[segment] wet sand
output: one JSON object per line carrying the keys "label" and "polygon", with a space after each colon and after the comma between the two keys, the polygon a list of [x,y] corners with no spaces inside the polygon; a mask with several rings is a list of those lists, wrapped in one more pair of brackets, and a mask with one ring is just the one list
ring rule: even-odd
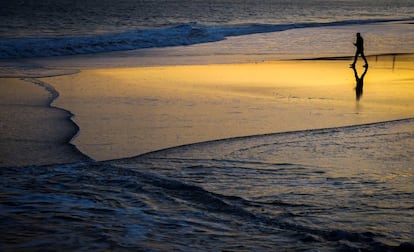
{"label": "wet sand", "polygon": [[272,61],[256,63],[164,66],[142,67],[83,67],[78,70],[74,66],[64,69],[51,67],[55,58],[41,60],[48,68],[23,67],[22,72],[12,72],[8,78],[1,78],[0,130],[0,166],[15,166],[69,163],[87,160],[86,155],[96,160],[106,160],[122,158],[171,147],[205,141],[234,137],[300,130],[344,126],[414,117],[414,55],[384,55],[369,57],[370,66],[364,76],[361,97],[357,100],[357,82],[365,70],[360,61],[355,72],[349,68],[350,58],[285,61]]}
{"label": "wet sand", "polygon": [[[369,57],[370,66],[365,76],[362,97],[356,101],[356,80],[354,71],[349,68],[350,59],[263,62],[259,63],[173,66],[81,69],[79,74],[39,79],[56,88],[61,95],[53,105],[70,111],[75,115],[73,119],[81,130],[73,142],[80,151],[97,160],[105,160],[122,158],[170,147],[204,141],[242,136],[299,130],[343,126],[414,117],[414,63],[412,55],[398,55],[397,57],[385,56]],[[364,71],[361,60],[357,68],[357,75],[361,76]]]}
{"label": "wet sand", "polygon": [[52,87],[42,87],[40,81],[33,79],[0,78],[0,167],[70,163],[89,159],[79,152],[74,145],[68,144],[72,138],[78,131],[78,127],[70,120],[71,114],[67,111],[49,106],[57,94],[52,93],[46,89]]}

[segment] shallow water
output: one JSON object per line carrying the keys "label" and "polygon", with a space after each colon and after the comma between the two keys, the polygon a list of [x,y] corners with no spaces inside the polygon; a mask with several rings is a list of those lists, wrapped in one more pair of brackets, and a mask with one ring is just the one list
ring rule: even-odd
{"label": "shallow water", "polygon": [[403,120],[347,127],[263,135],[194,144],[155,152],[133,158],[114,161],[57,166],[7,168],[1,169],[1,242],[3,250],[61,248],[81,250],[135,250],[158,251],[171,250],[184,251],[193,250],[214,251],[221,250],[240,251],[244,250],[271,251],[278,249],[292,251],[316,249],[320,251],[344,250],[389,251],[406,246],[413,248],[413,207],[414,119]]}

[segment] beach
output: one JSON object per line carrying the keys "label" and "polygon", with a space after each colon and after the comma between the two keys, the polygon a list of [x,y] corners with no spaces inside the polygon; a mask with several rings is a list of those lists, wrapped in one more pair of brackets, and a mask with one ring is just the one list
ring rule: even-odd
{"label": "beach", "polygon": [[43,87],[39,85],[38,81],[34,79],[26,79],[9,78],[5,79],[1,79],[0,85],[2,86],[1,99],[1,140],[0,148],[1,158],[0,166],[22,166],[77,162],[81,160],[88,160],[88,158],[79,152],[70,142],[72,137],[76,135],[79,129],[70,119],[72,115],[69,111],[52,107],[49,104],[55,97]]}
{"label": "beach", "polygon": [[[2,216],[2,247],[6,250],[44,249],[49,246],[71,250],[130,250],[141,249],[151,251],[180,250],[251,250],[272,251],[276,246],[288,251],[316,248],[328,251],[352,251],[356,249],[371,251],[403,251],[412,249],[412,222],[413,140],[414,62],[412,54],[370,56],[368,70],[359,61],[355,70],[349,67],[352,58],[334,58],[251,62],[224,64],[87,68],[77,69],[36,65],[38,70],[25,73],[25,69],[17,71],[19,78],[2,78],[2,127],[9,130],[2,132]],[[363,78],[362,94],[357,92],[361,83],[358,79]]]}
{"label": "beach", "polygon": [[[291,0],[254,1],[212,0],[204,1],[170,0],[78,1],[63,0],[59,1],[0,1],[0,251],[9,251],[381,251],[394,252],[414,250],[413,215],[414,177],[414,3],[406,0],[363,1]],[[360,54],[356,65],[352,68],[355,53]]]}
{"label": "beach", "polygon": [[[355,91],[356,85],[355,72],[349,67],[350,59],[337,59],[268,61],[252,63],[140,67],[85,68],[74,74],[62,74],[57,70],[54,76],[25,81],[26,85],[18,89],[24,92],[27,85],[41,93],[42,86],[36,85],[36,81],[52,86],[60,95],[51,103],[55,107],[75,115],[72,119],[76,126],[69,120],[71,116],[67,114],[66,122],[57,118],[45,120],[64,133],[54,133],[60,136],[64,135],[67,143],[73,144],[83,153],[95,160],[99,161],[129,157],[166,148],[199,142],[252,135],[343,126],[393,120],[412,117],[414,112],[411,108],[413,104],[412,73],[413,55],[381,55],[369,57],[370,66],[365,76],[362,99],[357,100]],[[22,128],[12,136],[4,138],[22,142],[27,139],[25,133],[40,139],[50,138],[57,142],[45,124],[44,129],[48,133],[48,137]],[[14,82],[25,82],[17,79],[4,79],[3,84],[9,87],[15,87]],[[64,128],[56,123],[62,123],[70,127],[81,127],[80,132]],[[36,97],[36,92],[31,95],[15,97],[12,105],[22,98]],[[362,75],[365,69],[360,64],[356,70],[356,74]],[[55,148],[35,148],[41,151]],[[47,89],[41,94],[47,97]],[[44,96],[38,99],[49,99]],[[8,145],[7,141],[3,141],[4,145]]]}
{"label": "beach", "polygon": [[[241,249],[270,251],[277,245],[288,251],[315,248],[346,251],[355,249],[401,251],[412,248],[411,212],[413,145],[414,58],[412,54],[370,55],[368,69],[359,62],[354,70],[349,67],[352,58],[333,58],[183,65],[73,68],[75,60],[68,58],[69,66],[50,67],[57,60],[52,58],[49,64],[23,63],[37,67],[18,69],[1,79],[2,91],[1,173],[2,181],[2,248],[9,250],[32,248],[44,249],[47,244],[70,249],[103,250],[111,248],[134,249],[138,248],[152,251],[233,249],[235,236]],[[16,213],[24,213],[24,217],[17,218]]]}

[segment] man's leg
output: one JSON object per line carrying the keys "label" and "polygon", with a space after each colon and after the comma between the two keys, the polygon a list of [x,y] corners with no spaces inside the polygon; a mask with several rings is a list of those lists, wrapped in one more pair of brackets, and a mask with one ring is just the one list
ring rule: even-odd
{"label": "man's leg", "polygon": [[359,53],[357,50],[354,57],[354,60],[352,64],[351,63],[351,67],[355,67],[355,63],[356,64]]}
{"label": "man's leg", "polygon": [[368,66],[368,62],[363,52],[362,51],[361,56],[363,59],[365,63],[364,67],[367,67]]}

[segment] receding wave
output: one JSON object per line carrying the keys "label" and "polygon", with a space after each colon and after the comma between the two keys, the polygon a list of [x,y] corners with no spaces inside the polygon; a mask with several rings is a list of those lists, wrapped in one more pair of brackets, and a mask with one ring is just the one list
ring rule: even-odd
{"label": "receding wave", "polygon": [[4,38],[0,40],[0,59],[27,58],[35,57],[58,56],[97,53],[160,47],[178,46],[220,41],[228,37],[262,33],[276,32],[300,28],[306,28],[332,26],[338,26],[358,24],[365,24],[396,21],[407,21],[414,20],[413,18],[395,20],[385,19],[351,20],[322,23],[313,22],[309,23],[275,24],[245,24],[218,26],[206,26],[195,23],[187,24],[183,24],[171,27],[152,29],[133,30],[117,33],[99,34],[84,36],[35,37]]}
{"label": "receding wave", "polygon": [[86,162],[67,165],[0,168],[1,247],[5,250],[47,250],[51,247],[64,247],[70,250],[209,251],[273,251],[276,247],[284,251],[307,251],[317,249],[325,251],[413,251],[412,237],[412,197],[414,118],[337,128],[281,133],[214,141],[168,149],[133,158],[106,162]]}

